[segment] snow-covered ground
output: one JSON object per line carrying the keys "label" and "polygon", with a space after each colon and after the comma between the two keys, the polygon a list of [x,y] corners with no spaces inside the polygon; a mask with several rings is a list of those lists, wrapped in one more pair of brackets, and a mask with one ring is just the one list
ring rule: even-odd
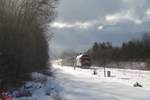
{"label": "snow-covered ground", "polygon": [[[93,75],[93,70],[89,69],[84,69],[76,68],[76,70],[73,69],[73,67],[62,66],[58,65],[53,65],[55,72],[56,79],[63,89],[62,93],[61,91],[61,95],[64,99],[65,100],[150,100],[150,72],[146,71],[132,70],[116,69],[112,69],[110,68],[105,70],[109,71],[107,70],[111,71],[111,77],[103,77],[103,68],[97,68],[97,75]],[[133,87],[133,84],[137,82],[144,86],[142,87]]]}
{"label": "snow-covered ground", "polygon": [[[104,69],[101,67],[96,67],[92,66],[92,69],[86,69],[76,68],[74,71],[74,68],[70,66],[62,66],[55,64],[54,64],[52,69],[54,73],[54,77],[49,77],[39,73],[33,73],[33,81],[25,83],[27,84],[21,88],[20,91],[13,92],[14,94],[21,93],[22,90],[27,90],[25,89],[26,87],[28,92],[28,90],[33,94],[31,95],[33,96],[29,97],[14,98],[10,100],[150,100],[150,72],[148,71],[136,70],[124,69],[110,68],[106,68],[106,71],[111,71],[111,77],[104,77],[103,73]],[[136,87],[132,86],[137,82],[143,86],[144,87]],[[93,75],[93,70],[96,69],[97,75]]]}
{"label": "snow-covered ground", "polygon": [[[62,90],[58,83],[56,82],[54,77],[50,77],[39,73],[34,72],[36,73],[32,73],[33,80],[29,82],[28,82],[23,86],[19,89],[15,91],[12,92],[14,93],[9,96],[15,95],[11,98],[13,99],[7,99],[8,96],[5,96],[5,99],[8,100],[61,100],[61,98],[59,94],[60,90],[61,92]],[[23,96],[22,98],[22,94],[24,94],[28,93],[29,92],[33,95],[29,96]],[[17,97],[19,96],[21,95],[21,97]]]}

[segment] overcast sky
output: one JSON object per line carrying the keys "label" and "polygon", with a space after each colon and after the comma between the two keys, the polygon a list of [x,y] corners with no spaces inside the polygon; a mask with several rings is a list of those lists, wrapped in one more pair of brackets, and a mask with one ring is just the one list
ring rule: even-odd
{"label": "overcast sky", "polygon": [[52,27],[52,31],[55,33],[53,38],[51,47],[53,51],[57,52],[61,52],[65,50],[83,51],[90,47],[94,42],[110,41],[113,45],[118,46],[124,41],[127,41],[133,38],[138,37],[144,32],[150,32],[150,0],[60,0],[57,9],[58,15],[54,22],[50,25]]}

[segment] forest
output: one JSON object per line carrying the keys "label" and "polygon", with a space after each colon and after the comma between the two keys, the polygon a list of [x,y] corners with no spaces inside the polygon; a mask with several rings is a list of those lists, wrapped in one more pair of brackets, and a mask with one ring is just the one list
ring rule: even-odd
{"label": "forest", "polygon": [[[101,43],[95,42],[93,45],[87,52],[91,57],[92,61],[94,65],[104,65],[114,62],[128,61],[135,62],[143,61],[144,62],[149,63],[150,59],[150,34],[148,33],[144,33],[146,34],[143,34],[141,38],[136,38],[126,42],[123,42],[122,45],[117,47],[113,46],[111,42],[103,42]],[[150,69],[149,67],[148,69]]]}

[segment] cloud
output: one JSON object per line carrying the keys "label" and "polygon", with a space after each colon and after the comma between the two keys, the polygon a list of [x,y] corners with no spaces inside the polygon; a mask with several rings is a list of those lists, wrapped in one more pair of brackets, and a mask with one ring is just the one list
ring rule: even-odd
{"label": "cloud", "polygon": [[57,19],[61,21],[68,22],[75,22],[79,21],[83,22],[91,20],[93,20],[104,17],[107,14],[113,14],[113,13],[121,11],[124,6],[123,2],[120,0],[60,0],[60,2],[58,8],[58,17]]}
{"label": "cloud", "polygon": [[97,25],[97,21],[95,20],[91,21],[83,22],[80,22],[80,21],[72,23],[66,22],[60,22],[62,21],[58,22],[60,21],[52,23],[50,26],[53,28],[60,28],[58,29],[67,28],[76,28],[83,29],[87,29],[95,25],[96,23]]}
{"label": "cloud", "polygon": [[98,26],[98,28],[96,29],[101,30],[105,27],[101,25],[102,26]]}
{"label": "cloud", "polygon": [[51,27],[54,28],[72,28],[74,26],[68,23],[59,22],[55,22],[51,24]]}
{"label": "cloud", "polygon": [[146,12],[147,15],[150,16],[150,9],[147,9]]}
{"label": "cloud", "polygon": [[139,19],[134,17],[133,15],[132,17],[132,13],[130,11],[126,11],[126,12],[117,13],[112,15],[106,15],[105,17],[106,21],[110,22],[114,22],[115,23],[120,22],[126,20],[132,21],[136,24],[141,24],[143,21]]}

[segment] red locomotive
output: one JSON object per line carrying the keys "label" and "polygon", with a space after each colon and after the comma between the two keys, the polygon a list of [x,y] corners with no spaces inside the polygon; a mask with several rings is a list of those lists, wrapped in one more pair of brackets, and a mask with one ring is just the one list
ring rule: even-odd
{"label": "red locomotive", "polygon": [[83,67],[90,67],[91,65],[91,60],[89,55],[83,54],[81,54],[77,56],[76,59],[76,66]]}

